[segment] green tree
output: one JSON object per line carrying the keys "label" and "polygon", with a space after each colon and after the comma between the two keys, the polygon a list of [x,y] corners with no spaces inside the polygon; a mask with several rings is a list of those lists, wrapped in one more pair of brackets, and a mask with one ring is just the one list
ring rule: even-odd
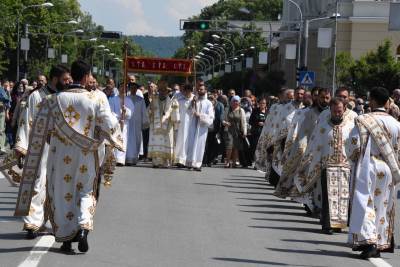
{"label": "green tree", "polygon": [[[103,58],[103,54],[98,50],[90,48],[104,43],[114,56],[105,55],[104,60],[104,66],[118,66],[120,70],[122,65],[115,61],[114,57],[123,58],[123,44],[124,40],[102,40],[98,39],[97,43],[89,42],[89,38],[99,37],[104,27],[96,24],[89,13],[86,13],[81,10],[78,0],[52,0],[51,2],[54,6],[50,8],[32,8],[22,9],[28,6],[41,4],[45,1],[33,0],[2,0],[0,3],[0,8],[2,12],[0,19],[0,76],[12,79],[16,79],[17,45],[17,18],[19,18],[20,24],[20,36],[24,36],[24,25],[29,24],[30,49],[28,53],[28,60],[26,65],[28,70],[28,79],[35,79],[38,73],[48,73],[49,69],[52,64],[60,63],[60,54],[67,54],[69,63],[77,58],[82,58],[88,61],[93,58],[93,64],[97,66],[102,66]],[[132,40],[129,40],[130,55],[136,55],[143,54],[142,49],[135,44]],[[57,52],[56,59],[47,59],[47,47],[55,48]],[[84,30],[84,34],[78,35],[72,32],[78,29]],[[72,25],[64,22],[74,20],[78,21],[78,25]],[[23,53],[21,52],[21,62],[20,66],[24,66]]]}
{"label": "green tree", "polygon": [[400,64],[392,54],[391,43],[388,39],[383,44],[379,45],[376,51],[369,52],[358,60],[355,63],[350,69],[351,75],[358,93],[362,94],[376,86],[381,86],[386,88],[391,91],[399,86],[400,72]]}
{"label": "green tree", "polygon": [[[353,88],[353,82],[351,72],[351,70],[355,63],[354,59],[349,52],[339,52],[336,57],[336,79],[337,85],[338,87],[342,86],[346,86],[350,88]],[[327,77],[332,77],[333,73],[333,61],[332,57],[331,57],[324,60],[323,65],[324,70],[326,73]]]}
{"label": "green tree", "polygon": [[[199,14],[190,19],[200,19],[217,21],[232,20],[259,21],[276,20],[278,16],[282,11],[282,0],[227,0],[225,1],[221,0],[214,4],[206,7]],[[267,42],[260,32],[248,32],[244,31],[243,34],[236,32],[223,33],[217,32],[210,32],[188,31],[183,34],[182,39],[184,43],[184,47],[178,50],[174,57],[181,58],[189,58],[201,51],[206,44],[210,42],[214,44],[215,40],[211,36],[216,33],[224,37],[231,40],[234,44],[236,52],[246,50],[252,46],[258,51],[262,51],[267,49]],[[232,46],[225,42],[225,49],[228,55],[228,58],[232,59]],[[256,30],[255,25],[249,22],[249,25],[245,25],[244,30]],[[231,81],[231,79],[227,80],[224,78],[215,81],[213,84],[221,84],[221,81]],[[250,10],[249,15],[240,11],[241,7]],[[227,77],[233,77],[236,79],[239,75],[224,75]],[[236,88],[240,88],[242,81],[236,84]],[[250,76],[244,75],[246,79]],[[243,83],[248,84],[249,80]]]}

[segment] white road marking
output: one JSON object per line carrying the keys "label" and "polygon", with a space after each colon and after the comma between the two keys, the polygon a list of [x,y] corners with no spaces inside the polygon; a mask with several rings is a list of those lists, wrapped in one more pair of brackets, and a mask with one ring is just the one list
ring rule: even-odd
{"label": "white road marking", "polygon": [[370,258],[369,260],[374,266],[379,267],[392,267],[392,265],[391,265],[385,261],[381,258]]}
{"label": "white road marking", "polygon": [[41,237],[37,243],[35,245],[30,252],[30,254],[22,263],[17,266],[19,267],[37,267],[43,255],[45,255],[52,246],[55,241],[54,236],[48,235]]}
{"label": "white road marking", "polygon": [[3,173],[1,171],[0,173],[0,179],[4,179],[5,177]]}

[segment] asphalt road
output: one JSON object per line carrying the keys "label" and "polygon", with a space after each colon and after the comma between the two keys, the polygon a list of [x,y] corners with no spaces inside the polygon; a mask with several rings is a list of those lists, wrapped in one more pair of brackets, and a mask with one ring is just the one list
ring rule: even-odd
{"label": "asphalt road", "polygon": [[[204,168],[202,173],[183,170],[152,169],[143,166],[119,168],[110,190],[103,188],[95,219],[95,229],[89,236],[90,251],[86,254],[66,255],[58,253],[59,244],[52,242],[52,237],[44,235],[36,240],[25,240],[20,219],[12,217],[18,188],[10,187],[6,179],[0,179],[0,266],[36,266],[51,267],[55,266],[114,267],[125,266],[150,267],[245,266],[310,266],[314,267],[347,266],[375,266],[370,262],[362,260],[346,246],[347,237],[346,233],[329,236],[321,234],[317,220],[306,217],[304,212],[298,204],[273,197],[271,187],[264,182],[263,175],[253,170],[213,168]],[[393,254],[383,254],[384,260],[393,266],[400,266],[399,250]]]}

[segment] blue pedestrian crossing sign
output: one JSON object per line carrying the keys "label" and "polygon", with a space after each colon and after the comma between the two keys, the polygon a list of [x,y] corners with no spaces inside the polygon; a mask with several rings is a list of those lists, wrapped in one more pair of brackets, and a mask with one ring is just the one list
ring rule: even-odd
{"label": "blue pedestrian crossing sign", "polygon": [[311,71],[300,71],[299,76],[300,85],[303,86],[314,86],[315,82],[315,72]]}

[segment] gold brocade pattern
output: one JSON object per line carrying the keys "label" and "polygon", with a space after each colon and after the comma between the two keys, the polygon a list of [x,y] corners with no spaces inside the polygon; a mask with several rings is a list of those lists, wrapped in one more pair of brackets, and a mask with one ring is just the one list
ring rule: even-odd
{"label": "gold brocade pattern", "polygon": [[93,117],[94,116],[91,115],[87,116],[87,122],[84,128],[84,134],[85,136],[89,136],[90,130],[92,126],[93,118]]}
{"label": "gold brocade pattern", "polygon": [[67,155],[66,155],[63,160],[66,165],[67,163],[67,165],[71,163],[72,161],[72,159]]}
{"label": "gold brocade pattern", "polygon": [[78,182],[76,186],[78,192],[80,192],[83,188],[83,184],[80,182]]}
{"label": "gold brocade pattern", "polygon": [[71,105],[70,104],[67,108],[65,114],[64,112],[64,116],[67,122],[70,126],[72,126],[77,123],[77,122],[80,118],[81,117],[80,113],[76,111],[74,107]]}
{"label": "gold brocade pattern", "polygon": [[68,192],[67,194],[66,192],[66,196],[65,194],[64,199],[68,202],[70,202],[72,200],[73,196],[72,194]]}
{"label": "gold brocade pattern", "polygon": [[80,173],[83,174],[87,172],[88,170],[87,166],[85,165],[81,165],[79,169]]}
{"label": "gold brocade pattern", "polygon": [[67,175],[64,176],[64,180],[67,184],[68,183],[72,180],[72,177],[71,176],[67,174]]}

